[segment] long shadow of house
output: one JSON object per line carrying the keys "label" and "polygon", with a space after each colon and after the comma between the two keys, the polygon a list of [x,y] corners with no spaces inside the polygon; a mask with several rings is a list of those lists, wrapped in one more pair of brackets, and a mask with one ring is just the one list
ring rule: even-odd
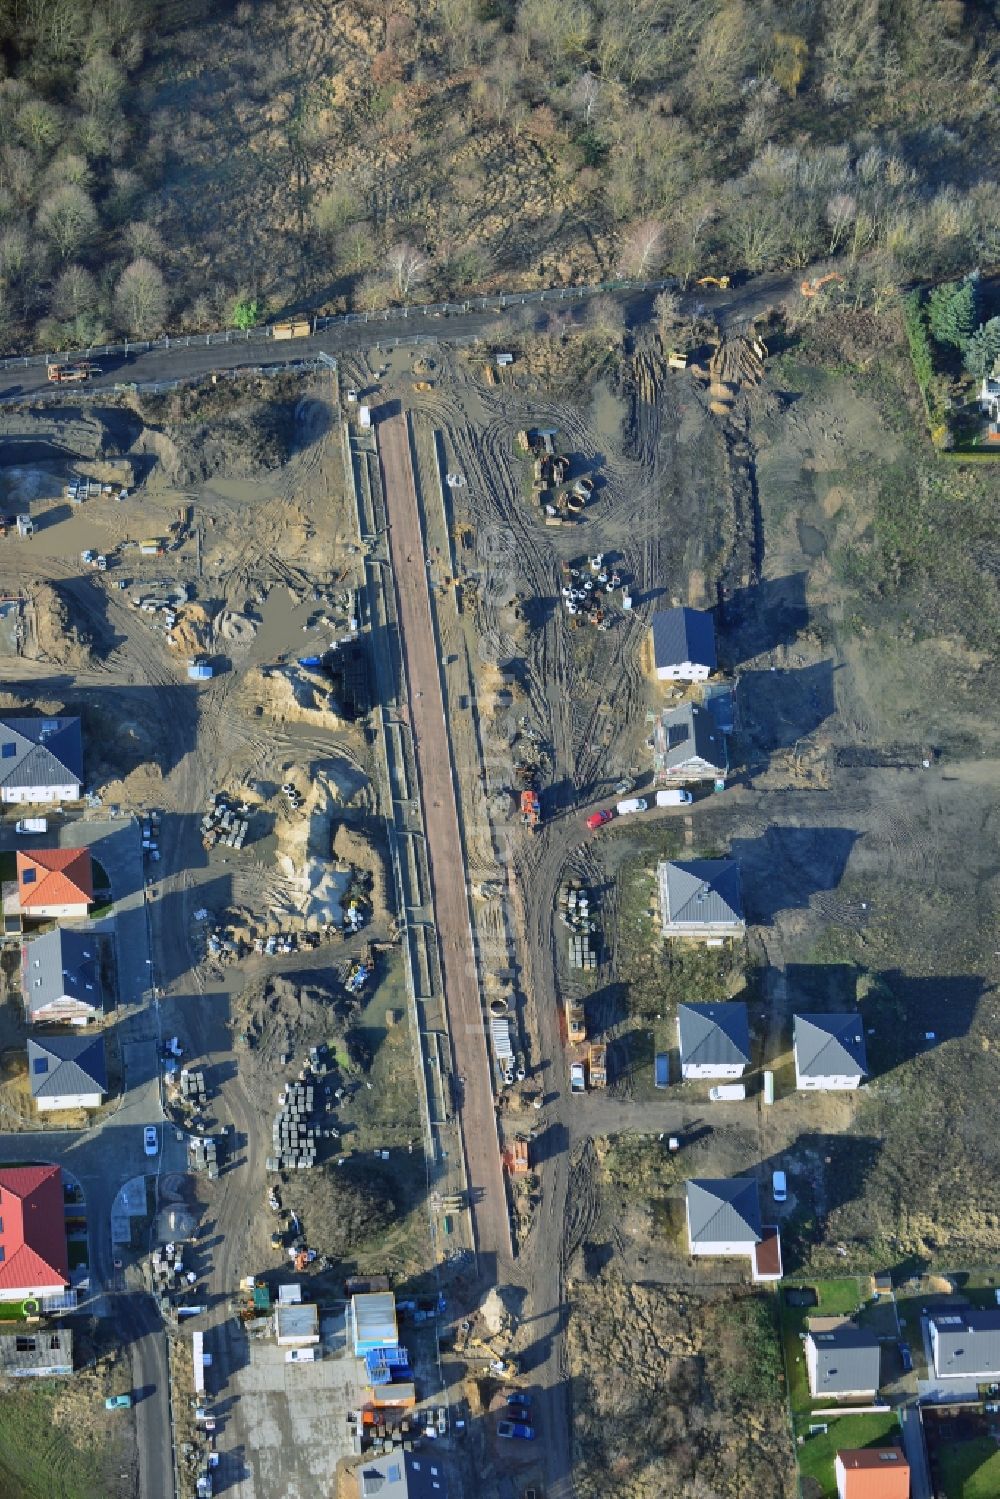
{"label": "long shadow of house", "polygon": [[778,578],[765,580],[753,586],[737,589],[719,600],[717,643],[720,664],[730,671],[765,652],[792,644],[808,625],[809,612],[806,600],[807,573],[803,571]]}
{"label": "long shadow of house", "polygon": [[772,826],[758,839],[733,841],[729,855],[740,865],[746,920],[754,925],[769,925],[780,911],[806,908],[815,894],[836,889],[843,877],[857,834],[853,829],[829,827]]}
{"label": "long shadow of house", "polygon": [[740,730],[745,746],[748,765],[756,771],[762,769],[772,751],[790,748],[815,731],[836,712],[833,676],[835,668],[832,660],[824,660],[797,670],[749,671],[740,675]]}

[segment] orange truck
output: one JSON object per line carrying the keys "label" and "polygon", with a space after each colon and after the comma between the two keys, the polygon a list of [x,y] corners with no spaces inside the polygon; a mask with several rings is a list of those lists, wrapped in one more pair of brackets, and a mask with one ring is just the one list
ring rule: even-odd
{"label": "orange truck", "polygon": [[533,832],[540,824],[540,804],[538,792],[532,789],[521,791],[520,800],[521,821]]}
{"label": "orange truck", "polygon": [[100,369],[88,361],[61,364],[55,363],[47,365],[47,378],[50,383],[80,383],[88,380],[94,375],[100,373]]}

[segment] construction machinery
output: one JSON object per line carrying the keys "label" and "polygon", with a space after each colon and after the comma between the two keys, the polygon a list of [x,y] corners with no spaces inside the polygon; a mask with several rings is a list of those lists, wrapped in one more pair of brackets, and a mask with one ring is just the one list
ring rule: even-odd
{"label": "construction machinery", "polygon": [[815,297],[827,284],[843,282],[843,276],[838,273],[833,272],[817,278],[806,279],[801,283],[800,290],[803,296],[809,298]]}
{"label": "construction machinery", "polygon": [[710,276],[706,276],[698,279],[695,284],[700,287],[708,287],[713,286],[719,289],[724,290],[729,288],[731,283],[731,277],[727,274],[720,277]]}
{"label": "construction machinery", "polygon": [[589,1083],[592,1088],[604,1088],[607,1084],[607,1046],[602,1043],[591,1043],[588,1060],[588,1075]]}
{"label": "construction machinery", "polygon": [[667,352],[667,358],[668,368],[675,370],[685,370],[688,365],[688,357],[687,353],[683,351],[672,350]]}
{"label": "construction machinery", "polygon": [[585,1008],[581,1000],[568,1000],[566,1005],[567,1033],[569,1043],[574,1045],[585,1043],[587,1038]]}
{"label": "construction machinery", "polygon": [[517,1136],[513,1142],[510,1154],[510,1168],[512,1176],[527,1176],[530,1172],[530,1143],[526,1136]]}
{"label": "construction machinery", "polygon": [[47,380],[52,383],[79,383],[87,381],[93,376],[101,373],[100,368],[87,360],[64,364],[54,363],[47,365]]}
{"label": "construction machinery", "polygon": [[308,336],[311,332],[311,324],[309,320],[303,319],[272,325],[271,332],[272,338],[276,340],[285,340],[293,338]]}
{"label": "construction machinery", "polygon": [[539,796],[537,790],[528,789],[521,792],[520,797],[521,822],[532,831],[536,830],[541,820]]}
{"label": "construction machinery", "polygon": [[419,380],[412,383],[414,392],[427,392],[431,391],[432,387],[431,383],[426,380]]}

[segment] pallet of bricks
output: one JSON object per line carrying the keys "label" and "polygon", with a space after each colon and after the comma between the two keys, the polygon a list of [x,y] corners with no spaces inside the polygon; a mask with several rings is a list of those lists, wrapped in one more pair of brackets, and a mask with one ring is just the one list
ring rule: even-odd
{"label": "pallet of bricks", "polygon": [[273,1155],[267,1160],[267,1170],[308,1169],[316,1164],[316,1131],[308,1122],[314,1107],[314,1091],[312,1083],[301,1082],[289,1083],[279,1098],[281,1107],[274,1120],[272,1134]]}
{"label": "pallet of bricks", "polygon": [[572,969],[595,970],[597,966],[597,955],[589,934],[572,933],[569,938],[569,962]]}
{"label": "pallet of bricks", "polygon": [[231,803],[221,794],[216,796],[215,802],[201,820],[203,843],[207,850],[217,844],[239,849],[243,848],[249,825],[246,815],[248,809],[241,803]]}

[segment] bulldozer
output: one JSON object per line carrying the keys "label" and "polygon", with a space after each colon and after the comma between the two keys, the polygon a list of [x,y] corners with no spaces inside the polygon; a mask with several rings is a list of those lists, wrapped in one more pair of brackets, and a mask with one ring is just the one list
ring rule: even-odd
{"label": "bulldozer", "polygon": [[726,274],[720,277],[706,276],[696,280],[695,285],[705,288],[712,286],[722,290],[729,289],[731,282],[730,275]]}

